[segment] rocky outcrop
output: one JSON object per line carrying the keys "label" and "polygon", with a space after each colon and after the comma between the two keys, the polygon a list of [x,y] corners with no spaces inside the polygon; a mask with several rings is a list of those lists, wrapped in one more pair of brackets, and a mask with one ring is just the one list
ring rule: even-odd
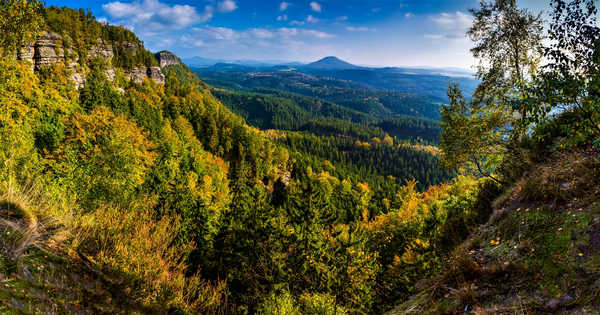
{"label": "rocky outcrop", "polygon": [[43,32],[35,43],[22,47],[22,48],[17,55],[17,59],[29,61],[34,69],[36,70],[44,66],[52,65],[56,63],[60,60],[64,60],[64,51],[62,47],[62,38],[57,33],[51,32]]}
{"label": "rocky outcrop", "polygon": [[154,81],[159,84],[164,84],[165,82],[165,77],[160,68],[158,67],[148,67],[147,70],[147,76]]}
{"label": "rocky outcrop", "polygon": [[165,77],[161,71],[159,67],[138,67],[134,69],[125,73],[126,76],[131,80],[139,84],[143,83],[146,78],[150,78],[159,84],[164,84],[165,80]]}
{"label": "rocky outcrop", "polygon": [[133,42],[125,42],[124,44],[123,42],[123,47],[128,50],[134,55],[136,54],[138,50],[143,49],[143,45],[142,47],[140,44]]}
{"label": "rocky outcrop", "polygon": [[114,47],[110,44],[101,39],[98,39],[98,44],[94,47],[91,48],[88,54],[89,57],[92,58],[99,56],[103,57],[105,59],[112,59],[114,55],[113,48]]}
{"label": "rocky outcrop", "polygon": [[162,51],[160,52],[155,54],[155,57],[159,63],[160,68],[163,68],[170,65],[177,65],[182,64],[181,60],[175,55],[172,53],[168,51]]}
{"label": "rocky outcrop", "polygon": [[[64,48],[63,39],[60,35],[54,32],[43,32],[35,42],[23,47],[15,56],[19,60],[30,61],[33,71],[62,62],[72,73],[71,80],[77,89],[83,87],[85,83],[85,73],[80,70],[79,63],[79,57],[69,48]],[[157,84],[164,84],[165,78],[159,67],[148,67],[142,66],[125,73],[126,77],[138,83],[142,83],[147,78],[154,80]],[[114,56],[114,48],[112,44],[98,38],[97,44],[90,48],[87,58],[91,59],[99,56],[103,58],[111,63]],[[119,44],[134,55],[144,48],[141,44],[134,42],[127,42]],[[169,53],[161,58],[165,64],[175,64],[182,62],[174,55]],[[115,69],[109,66],[106,71],[106,75],[109,81],[114,81],[116,74]],[[72,42],[69,37],[67,41]]]}

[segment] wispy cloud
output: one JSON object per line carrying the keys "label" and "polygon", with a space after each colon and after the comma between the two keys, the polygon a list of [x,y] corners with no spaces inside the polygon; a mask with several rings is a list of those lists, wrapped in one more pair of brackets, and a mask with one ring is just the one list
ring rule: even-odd
{"label": "wispy cloud", "polygon": [[308,15],[306,19],[306,22],[311,23],[316,23],[320,20],[319,19],[312,16],[313,15]]}
{"label": "wispy cloud", "polygon": [[217,8],[218,11],[224,13],[235,11],[238,7],[235,1],[231,0],[224,0],[220,2],[219,1]]}
{"label": "wispy cloud", "polygon": [[277,21],[286,21],[288,20],[288,16],[285,14],[277,17]]}
{"label": "wispy cloud", "polygon": [[320,21],[319,19],[311,15],[308,15],[305,20],[301,21],[296,20],[292,20],[290,23],[290,25],[295,26],[301,26],[306,24],[307,23],[316,23]]}
{"label": "wispy cloud", "polygon": [[335,35],[325,32],[310,29],[290,28],[267,29],[265,28],[254,28],[243,30],[236,30],[224,27],[216,27],[207,25],[202,27],[196,27],[191,29],[191,35],[193,35],[200,39],[208,41],[214,40],[219,41],[228,41],[246,39],[254,39],[258,38],[263,39],[282,37],[290,38],[289,37],[301,36],[317,38],[330,38],[335,37]]}
{"label": "wispy cloud", "polygon": [[415,15],[413,13],[407,12],[409,13],[405,13],[404,16],[405,18],[409,19],[414,17]]}
{"label": "wispy cloud", "polygon": [[310,2],[310,6],[313,11],[317,12],[321,12],[322,10],[322,5],[315,1],[311,1],[313,2]]}
{"label": "wispy cloud", "polygon": [[432,18],[432,21],[437,25],[441,32],[441,34],[435,34],[448,39],[465,39],[467,30],[471,27],[473,21],[473,17],[466,13],[459,11],[454,12],[456,13],[442,13]]}
{"label": "wispy cloud", "polygon": [[313,30],[303,30],[302,34],[306,35],[310,37],[313,37],[322,39],[331,38],[335,37],[335,35],[324,32]]}
{"label": "wispy cloud", "polygon": [[288,2],[284,2],[286,1],[280,3],[279,8],[280,11],[284,11],[288,9],[292,4]]}
{"label": "wispy cloud", "polygon": [[347,31],[354,32],[363,32],[374,31],[377,29],[366,27],[358,27],[348,26],[345,28]]}

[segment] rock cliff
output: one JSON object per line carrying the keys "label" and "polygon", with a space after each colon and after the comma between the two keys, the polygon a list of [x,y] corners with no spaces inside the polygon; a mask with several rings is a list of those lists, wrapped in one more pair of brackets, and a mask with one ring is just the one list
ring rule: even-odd
{"label": "rock cliff", "polygon": [[[23,47],[15,56],[18,60],[25,60],[30,62],[33,71],[37,71],[45,67],[61,62],[72,72],[71,79],[77,89],[84,87],[86,74],[79,66],[79,56],[70,48],[65,48],[64,41],[72,42],[70,38],[63,38],[58,34],[54,32],[43,32],[36,41]],[[87,54],[87,58],[91,59],[99,56],[108,61],[109,66],[106,72],[106,76],[110,81],[114,80],[116,74],[115,69],[111,66],[114,56],[114,52],[113,45],[101,39],[97,39],[97,44],[91,47]],[[154,80],[157,84],[164,84],[165,78],[159,67],[139,66],[129,71],[123,72],[127,78],[137,83],[141,83],[147,78]],[[161,53],[155,54],[160,64],[175,64],[180,63],[179,58],[169,52],[167,56]],[[145,48],[141,45],[134,42],[127,42],[120,45],[134,55]],[[159,54],[162,59],[159,59]]]}
{"label": "rock cliff", "polygon": [[145,78],[149,78],[153,80],[159,84],[164,84],[165,80],[165,77],[161,71],[160,67],[138,67],[130,71],[124,73],[131,80],[139,84],[143,83]]}
{"label": "rock cliff", "polygon": [[160,68],[163,68],[170,65],[177,65],[182,64],[182,62],[177,56],[172,53],[168,51],[162,51],[155,54],[155,57],[159,63]]}

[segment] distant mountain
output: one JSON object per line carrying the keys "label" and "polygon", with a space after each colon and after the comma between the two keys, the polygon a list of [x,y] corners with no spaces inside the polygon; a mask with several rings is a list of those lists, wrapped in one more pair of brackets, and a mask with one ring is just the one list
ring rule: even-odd
{"label": "distant mountain", "polygon": [[278,66],[298,67],[304,65],[304,63],[290,61],[272,60],[265,60],[261,61],[255,60],[243,60],[217,59],[205,58],[196,56],[189,58],[183,59],[184,63],[191,67],[203,68],[204,67],[212,67],[216,65],[223,64],[234,64],[242,66],[260,68],[264,68]]}
{"label": "distant mountain", "polygon": [[318,61],[314,62],[302,67],[302,69],[307,70],[343,70],[358,69],[363,68],[349,63],[338,58],[333,56],[329,56],[322,59]]}
{"label": "distant mountain", "polygon": [[191,67],[203,67],[212,66],[218,63],[225,63],[226,61],[227,60],[218,59],[214,59],[206,58],[195,56],[196,57],[187,58],[183,59],[183,62],[187,65]]}
{"label": "distant mountain", "polygon": [[436,74],[424,69],[414,69],[410,70],[397,68],[365,68],[338,70],[327,70],[323,69],[305,70],[301,67],[301,71],[303,71],[317,76],[350,81],[367,85],[376,89],[402,92],[430,97],[437,101],[444,102],[448,102],[447,93],[449,84],[454,83],[458,83],[465,94],[470,95],[475,89],[478,83],[475,77],[467,75],[458,75]]}

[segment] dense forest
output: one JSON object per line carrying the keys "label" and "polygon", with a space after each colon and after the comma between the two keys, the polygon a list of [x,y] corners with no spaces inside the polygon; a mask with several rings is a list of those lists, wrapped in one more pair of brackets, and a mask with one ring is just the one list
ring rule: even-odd
{"label": "dense forest", "polygon": [[370,139],[374,137],[383,138],[388,135],[400,139],[434,143],[438,143],[440,130],[438,121],[412,116],[394,116],[394,118],[380,119],[368,114],[343,107],[331,102],[292,93],[274,90],[270,90],[264,93],[233,92],[220,89],[216,89],[211,92],[226,106],[245,119],[248,124],[263,129],[279,129],[297,131],[308,131],[320,135],[337,135],[353,137],[363,140]]}
{"label": "dense forest", "polygon": [[[472,13],[475,19],[468,35],[474,41],[473,56],[480,60],[478,89],[466,97],[458,84],[449,85],[447,105],[403,93],[359,88],[360,84],[338,79],[304,86],[278,75],[244,87],[245,76],[226,72],[227,80],[240,76],[234,92],[211,87],[184,64],[172,64],[159,69],[165,80],[147,77],[139,84],[129,71],[160,65],[131,30],[98,22],[89,11],[50,7],[38,1],[12,0],[0,2],[0,167],[0,312],[26,313],[341,314],[489,313],[494,311],[532,313],[567,311],[598,312],[598,294],[600,161],[599,49],[600,34],[593,0],[553,1],[547,35],[541,17],[521,8],[512,0],[483,1]],[[53,39],[51,45],[57,57],[46,63],[27,58],[26,49],[38,49],[40,36]],[[80,89],[72,80],[77,74],[86,78]],[[363,107],[365,98],[373,97],[372,107]],[[97,54],[101,47],[112,54]]]}

